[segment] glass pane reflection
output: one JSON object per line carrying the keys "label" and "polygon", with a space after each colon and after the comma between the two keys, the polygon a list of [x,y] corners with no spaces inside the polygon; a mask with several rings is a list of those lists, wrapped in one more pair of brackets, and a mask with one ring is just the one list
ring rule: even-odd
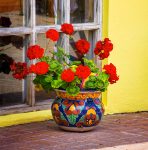
{"label": "glass pane reflection", "polygon": [[60,16],[61,12],[60,14],[61,9],[60,8],[61,4],[60,0],[36,0],[36,19],[37,25],[51,25],[55,24],[55,19],[56,19],[55,17],[57,16],[57,23],[60,23]]}
{"label": "glass pane reflection", "polygon": [[16,27],[23,26],[25,25],[23,20],[25,15],[23,11],[23,0],[1,0],[0,3],[0,28],[9,27]]}
{"label": "glass pane reflection", "polygon": [[23,81],[21,80],[17,80],[13,78],[11,73],[9,72],[10,70],[10,65],[11,59],[12,57],[15,62],[21,61],[22,63],[23,59],[23,53],[24,41],[24,37],[22,36],[7,36],[5,37],[0,37],[0,107],[3,106],[12,105],[25,102],[24,101],[23,98],[23,85],[22,87]]}
{"label": "glass pane reflection", "polygon": [[94,20],[94,0],[70,0],[70,17],[71,17],[70,19],[71,23],[84,23],[93,22]]}

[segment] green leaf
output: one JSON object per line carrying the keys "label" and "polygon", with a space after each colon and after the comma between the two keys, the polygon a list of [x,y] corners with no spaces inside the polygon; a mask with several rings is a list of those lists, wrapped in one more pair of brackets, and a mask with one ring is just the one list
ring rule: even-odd
{"label": "green leaf", "polygon": [[52,59],[48,56],[42,56],[44,57],[40,58],[40,61],[43,61],[48,63],[49,64],[51,60]]}
{"label": "green leaf", "polygon": [[34,84],[40,84],[40,80],[37,76],[33,81]]}
{"label": "green leaf", "polygon": [[95,63],[93,61],[86,58],[83,58],[85,64],[90,67],[96,67]]}
{"label": "green leaf", "polygon": [[91,67],[90,70],[91,68],[91,72],[95,73],[99,73],[99,68]]}
{"label": "green leaf", "polygon": [[53,78],[52,77],[51,75],[47,75],[45,78],[45,80],[47,83],[51,82]]}
{"label": "green leaf", "polygon": [[48,91],[53,89],[51,86],[51,84],[46,84],[42,85],[43,89],[47,90]]}
{"label": "green leaf", "polygon": [[97,79],[97,77],[95,76],[89,76],[89,80],[92,81],[96,81]]}
{"label": "green leaf", "polygon": [[81,61],[72,61],[71,63],[71,67],[73,65],[80,65],[81,63]]}
{"label": "green leaf", "polygon": [[63,83],[62,80],[58,79],[60,80],[54,80],[51,82],[51,86],[54,88],[60,88],[58,87],[62,86]]}
{"label": "green leaf", "polygon": [[71,68],[70,69],[74,72],[76,72],[77,65],[73,65],[69,67]]}
{"label": "green leaf", "polygon": [[103,88],[104,84],[104,82],[100,80],[98,80],[95,84],[96,87],[100,89]]}
{"label": "green leaf", "polygon": [[109,85],[109,81],[106,81],[104,84],[105,87],[107,88]]}
{"label": "green leaf", "polygon": [[63,82],[61,86],[62,89],[66,89],[68,85],[68,83],[64,81]]}
{"label": "green leaf", "polygon": [[95,89],[96,87],[95,82],[91,81],[88,80],[85,84],[85,88],[88,89]]}
{"label": "green leaf", "polygon": [[100,80],[104,82],[104,84],[107,80],[108,82],[109,75],[103,72],[100,72],[99,76],[98,74],[98,80]]}
{"label": "green leaf", "polygon": [[92,61],[94,60],[90,60],[86,58],[83,58],[85,65],[89,67],[91,71],[91,72],[98,73],[99,72],[99,68],[97,68],[96,64]]}
{"label": "green leaf", "polygon": [[77,77],[76,76],[74,81],[77,83],[75,84],[81,84],[81,80]]}
{"label": "green leaf", "polygon": [[65,49],[59,46],[57,48],[59,52],[64,53]]}
{"label": "green leaf", "polygon": [[54,52],[54,56],[58,57],[58,58],[62,57],[62,53],[58,52]]}
{"label": "green leaf", "polygon": [[80,88],[78,86],[74,86],[70,85],[70,86],[66,88],[66,92],[70,95],[75,96],[80,92]]}
{"label": "green leaf", "polygon": [[42,76],[38,77],[40,78],[40,84],[43,85],[47,84],[46,80],[45,79],[46,76]]}
{"label": "green leaf", "polygon": [[109,81],[106,81],[104,84],[104,89],[103,87],[102,91],[106,91],[109,84]]}
{"label": "green leaf", "polygon": [[100,80],[101,81],[96,82],[96,87],[98,90],[103,92],[106,91],[109,84],[109,82],[108,81],[104,82]]}
{"label": "green leaf", "polygon": [[50,71],[54,71],[58,70],[62,68],[61,64],[56,60],[52,60],[50,63]]}
{"label": "green leaf", "polygon": [[75,78],[70,84],[72,86],[78,86],[76,85],[81,84],[81,79],[79,79],[76,75]]}

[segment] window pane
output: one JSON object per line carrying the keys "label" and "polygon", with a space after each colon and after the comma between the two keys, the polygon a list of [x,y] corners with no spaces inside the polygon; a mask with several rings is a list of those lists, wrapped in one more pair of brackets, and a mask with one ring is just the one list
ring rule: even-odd
{"label": "window pane", "polygon": [[[0,27],[15,27],[24,26],[26,25],[24,21],[25,12],[27,11],[24,12],[23,5],[23,0],[1,0],[0,3]],[[29,11],[26,12],[29,13]]]}
{"label": "window pane", "polygon": [[[48,55],[53,55],[48,51],[54,51],[54,43],[50,41],[50,43],[48,39],[47,41],[45,34],[37,34],[37,44],[41,46],[41,47],[45,49],[45,53],[46,57]],[[36,88],[35,95],[36,101],[38,101],[47,100],[51,98],[55,98],[55,93],[53,92],[48,93],[43,90],[38,90],[40,89]]]}
{"label": "window pane", "polygon": [[71,18],[70,19],[71,23],[84,23],[93,22],[94,20],[94,0],[70,0],[70,14]]}
{"label": "window pane", "polygon": [[74,33],[73,37],[74,38],[70,40],[70,50],[69,50],[71,57],[72,61],[74,59],[79,59],[80,55],[79,57],[79,52],[78,54],[75,48],[75,42],[76,42],[81,39],[84,39],[90,42],[90,48],[88,54],[87,52],[87,57],[91,59],[93,58],[93,31],[78,31]]}
{"label": "window pane", "polygon": [[36,0],[36,19],[37,25],[52,25],[56,23],[55,20],[56,22],[56,15],[57,17],[57,21],[59,24],[60,20],[60,16],[58,15],[62,14],[59,12],[62,10],[58,8],[62,5],[61,4],[60,0],[54,1],[56,0]]}
{"label": "window pane", "polygon": [[20,36],[7,36],[5,37],[0,37],[0,106],[12,105],[13,104],[23,103],[25,98],[23,96],[23,80],[17,80],[13,78],[9,71],[10,71],[10,63],[12,62],[11,58],[13,58],[14,61],[19,62],[19,61],[21,62],[23,61],[23,57],[24,39],[25,41],[24,37]]}

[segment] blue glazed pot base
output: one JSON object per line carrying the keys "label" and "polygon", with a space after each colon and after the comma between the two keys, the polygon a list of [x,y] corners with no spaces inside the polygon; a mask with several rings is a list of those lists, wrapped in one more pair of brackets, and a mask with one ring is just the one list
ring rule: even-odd
{"label": "blue glazed pot base", "polygon": [[84,132],[92,130],[96,128],[98,126],[86,127],[79,128],[75,127],[69,127],[63,126],[59,126],[59,128],[60,128],[67,131],[80,132]]}
{"label": "blue glazed pot base", "polygon": [[[79,131],[79,132],[92,130],[92,129],[98,125],[101,120],[104,111],[102,103],[100,99],[100,97],[96,97],[96,96],[98,93],[98,91],[90,91],[86,92],[85,91],[86,95],[80,93],[78,97],[71,99],[69,99],[70,97],[66,95],[65,91],[58,91],[58,96],[55,100],[52,105],[52,112],[53,118],[55,121],[59,126],[61,128],[65,130],[72,131]],[[77,98],[81,98],[82,96],[82,100]],[[61,94],[61,98],[60,96]],[[85,100],[84,98],[85,96]]]}

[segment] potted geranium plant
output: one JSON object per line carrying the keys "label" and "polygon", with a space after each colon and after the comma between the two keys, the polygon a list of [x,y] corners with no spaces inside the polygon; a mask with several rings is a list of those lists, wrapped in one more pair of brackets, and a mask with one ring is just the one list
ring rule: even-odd
{"label": "potted geranium plant", "polygon": [[[55,90],[57,94],[57,96],[51,107],[53,118],[58,125],[62,128],[66,130],[79,131],[86,131],[91,129],[95,127],[100,121],[103,114],[104,110],[100,97],[102,92],[106,91],[109,84],[115,83],[119,78],[116,72],[116,67],[112,63],[104,66],[102,70],[99,69],[93,61],[86,58],[85,56],[88,52],[90,48],[90,44],[86,39],[81,39],[75,42],[75,47],[76,53],[78,57],[71,61],[71,56],[65,53],[61,45],[56,45],[57,51],[49,51],[50,55],[44,55],[45,50],[38,45],[34,45],[29,47],[27,51],[27,56],[30,60],[37,59],[37,63],[27,67],[27,64],[23,63],[18,63],[14,62],[11,66],[11,70],[13,73],[14,78],[21,79],[25,78],[29,73],[34,73],[36,76],[32,83],[46,91]],[[107,37],[102,41],[98,41],[94,50],[94,54],[98,56],[101,60],[108,57],[113,48],[113,45],[109,39]],[[51,29],[46,32],[46,38],[56,43],[59,38],[59,32],[53,29]],[[65,23],[61,25],[61,31],[65,34],[71,38],[74,31],[73,26],[70,24]]]}

